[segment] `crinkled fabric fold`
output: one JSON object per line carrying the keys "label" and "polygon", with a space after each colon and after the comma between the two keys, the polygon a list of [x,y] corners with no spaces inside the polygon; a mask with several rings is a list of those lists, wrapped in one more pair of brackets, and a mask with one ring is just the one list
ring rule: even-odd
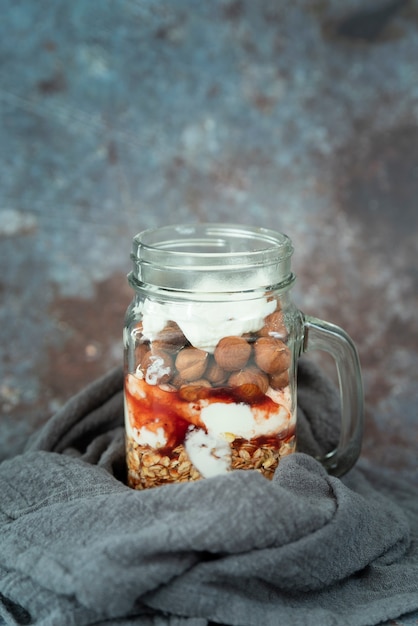
{"label": "crinkled fabric fold", "polygon": [[0,464],[0,612],[7,624],[74,625],[132,625],[206,626],[211,623],[240,626],[316,624],[358,626],[374,625],[418,608],[418,558],[416,542],[418,511],[416,485],[400,483],[365,463],[342,479],[330,477],[314,457],[332,448],[338,436],[338,399],[331,385],[312,364],[301,362],[299,369],[298,432],[300,452],[282,459],[272,482],[253,471],[238,471],[192,483],[166,486],[139,492],[125,486],[122,372],[116,369],[75,396],[32,438],[23,454]]}

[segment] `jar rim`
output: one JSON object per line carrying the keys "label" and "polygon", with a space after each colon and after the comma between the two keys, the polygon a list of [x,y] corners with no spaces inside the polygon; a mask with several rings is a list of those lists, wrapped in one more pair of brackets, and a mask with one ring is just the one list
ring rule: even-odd
{"label": "jar rim", "polygon": [[[243,279],[250,289],[257,283],[259,287],[284,282],[291,276],[290,267],[290,259],[293,253],[293,244],[286,234],[262,227],[248,226],[238,224],[213,222],[193,224],[171,225],[144,230],[136,235],[133,240],[132,259],[134,263],[134,277],[140,282],[163,288],[194,290],[201,284],[203,277],[221,280],[225,285],[229,282],[233,290],[242,288]],[[248,283],[248,278],[256,269],[259,275]]]}
{"label": "jar rim", "polygon": [[[134,236],[134,247],[138,252],[163,250],[167,254],[180,258],[192,254],[198,258],[206,258],[211,261],[222,260],[231,257],[241,257],[242,255],[254,257],[267,251],[273,251],[276,256],[279,252],[282,259],[292,255],[293,247],[291,240],[286,234],[262,227],[245,226],[231,223],[201,223],[197,224],[171,225],[143,230]],[[234,245],[238,242],[253,242],[253,247],[246,249],[234,249]],[[213,245],[213,251],[207,248]],[[193,244],[196,249],[190,250]],[[197,246],[203,247],[200,251]],[[229,247],[229,252],[225,249]]]}

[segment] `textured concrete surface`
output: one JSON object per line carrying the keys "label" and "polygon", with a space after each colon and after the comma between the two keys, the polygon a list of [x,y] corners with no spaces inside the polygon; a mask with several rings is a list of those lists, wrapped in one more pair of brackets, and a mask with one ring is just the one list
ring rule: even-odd
{"label": "textured concrete surface", "polygon": [[294,269],[299,277],[293,295],[303,311],[342,325],[356,341],[363,366],[368,418],[363,455],[382,460],[403,472],[415,465],[417,452],[418,290],[418,1],[298,0],[288,3],[266,0],[163,1],[159,0],[95,2],[50,0],[29,3],[3,0],[0,27],[0,294],[0,405],[0,459],[18,453],[31,431],[46,420],[72,394],[120,360],[124,311],[131,297],[126,280],[132,236],[144,228],[178,222],[229,221],[261,225],[286,232],[295,243]]}

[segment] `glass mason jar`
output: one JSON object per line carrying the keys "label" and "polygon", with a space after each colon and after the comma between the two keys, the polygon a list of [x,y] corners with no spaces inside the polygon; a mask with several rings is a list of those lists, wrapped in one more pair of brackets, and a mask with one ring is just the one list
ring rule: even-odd
{"label": "glass mason jar", "polygon": [[296,278],[291,271],[292,243],[286,235],[262,228],[213,223],[185,226],[169,226],[143,232],[134,237],[132,258],[134,267],[128,278],[134,290],[134,298],[127,311],[124,333],[125,369],[125,414],[128,484],[137,489],[210,477],[236,469],[255,469],[271,479],[281,458],[296,450],[296,377],[298,356],[309,350],[318,349],[329,352],[335,358],[341,395],[341,419],[340,440],[337,448],[320,460],[330,473],[340,476],[353,466],[360,453],[363,416],[363,390],[357,350],[348,335],[339,327],[304,314],[291,302],[290,291]]}

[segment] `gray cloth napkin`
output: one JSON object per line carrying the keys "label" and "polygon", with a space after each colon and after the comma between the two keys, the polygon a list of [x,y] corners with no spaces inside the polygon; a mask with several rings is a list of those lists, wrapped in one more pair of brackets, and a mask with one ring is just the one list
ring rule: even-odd
{"label": "gray cloth napkin", "polygon": [[333,388],[310,362],[299,363],[298,423],[300,452],[282,460],[272,482],[254,471],[238,471],[188,484],[170,485],[139,492],[125,486],[122,372],[116,369],[75,396],[32,438],[23,454],[0,463],[0,614],[7,624],[30,624],[66,626],[102,625],[205,626],[212,623],[241,626],[314,625],[374,625],[418,608],[418,491],[416,483],[398,480],[381,468],[370,467],[364,462],[342,479],[329,476],[312,456],[332,448],[338,435],[338,399]]}

